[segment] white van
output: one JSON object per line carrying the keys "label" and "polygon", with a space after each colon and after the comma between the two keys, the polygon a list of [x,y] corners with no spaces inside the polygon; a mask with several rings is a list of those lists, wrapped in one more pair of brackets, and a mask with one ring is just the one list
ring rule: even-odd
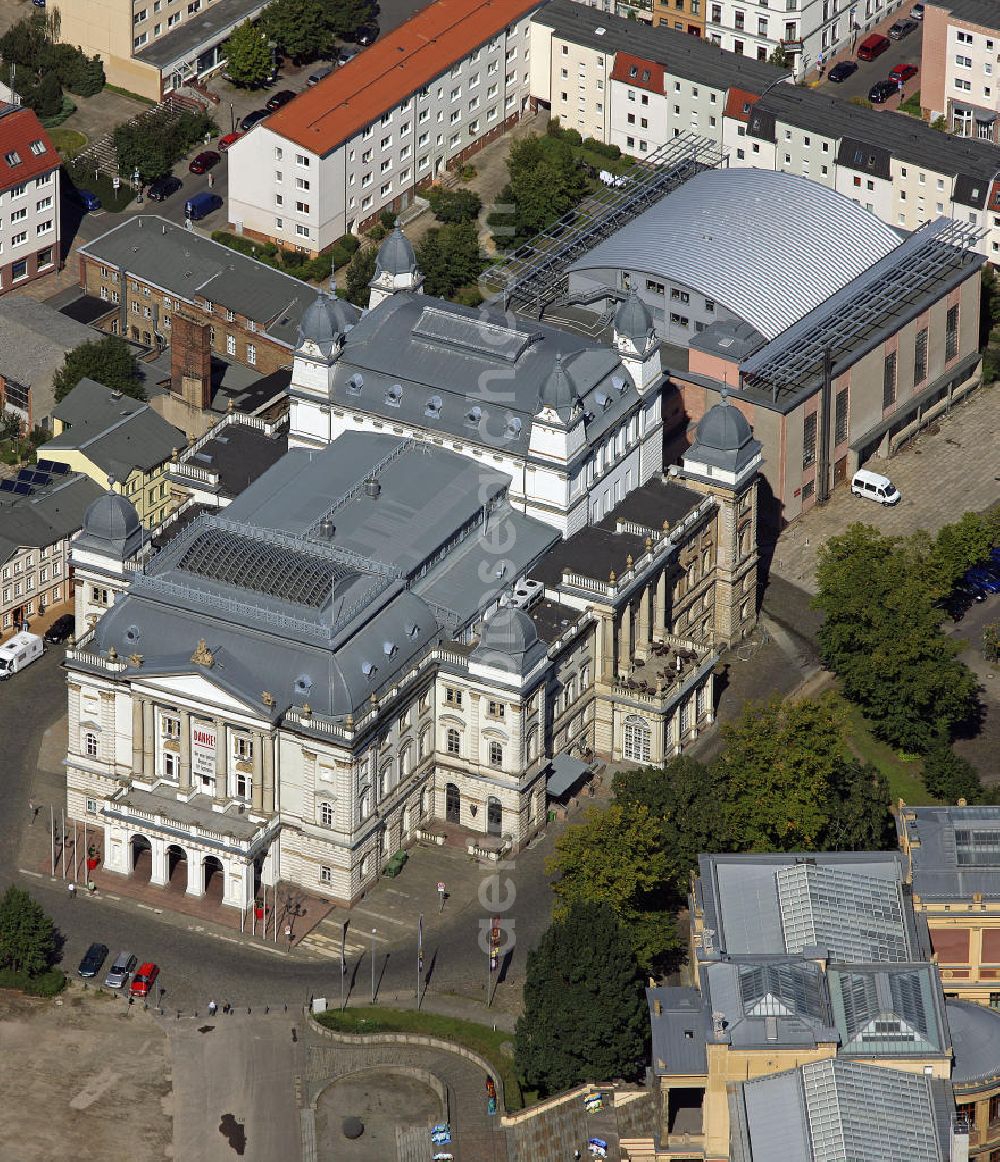
{"label": "white van", "polygon": [[863,496],[885,505],[893,505],[899,502],[901,495],[889,478],[866,469],[859,469],[853,476],[851,486],[852,493],[859,496]]}
{"label": "white van", "polygon": [[23,669],[42,656],[44,648],[42,636],[23,631],[16,634],[0,647],[0,680],[4,680]]}

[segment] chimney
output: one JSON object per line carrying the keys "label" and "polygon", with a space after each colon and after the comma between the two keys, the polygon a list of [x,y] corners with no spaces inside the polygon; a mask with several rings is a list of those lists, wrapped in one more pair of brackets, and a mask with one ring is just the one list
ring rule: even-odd
{"label": "chimney", "polygon": [[200,410],[208,410],[211,400],[211,343],[210,324],[193,320],[180,313],[174,313],[171,328],[171,389],[193,407]]}

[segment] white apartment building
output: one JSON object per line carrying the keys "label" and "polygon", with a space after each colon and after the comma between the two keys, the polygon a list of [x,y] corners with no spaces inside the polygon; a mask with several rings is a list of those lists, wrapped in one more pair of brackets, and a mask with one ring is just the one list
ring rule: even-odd
{"label": "white apartment building", "polygon": [[1000,139],[997,126],[1000,109],[1000,12],[992,0],[940,0],[927,6],[921,57],[921,105],[932,119],[944,115],[952,133],[995,143]]}
{"label": "white apartment building", "polygon": [[0,295],[57,269],[60,260],[60,157],[34,111],[17,105],[0,104]]}
{"label": "white apartment building", "polygon": [[317,254],[340,237],[370,225],[383,210],[398,212],[410,204],[421,186],[439,178],[446,166],[473,153],[515,121],[527,108],[530,85],[529,19],[539,0],[438,0],[254,128],[229,150],[229,220],[234,231]]}

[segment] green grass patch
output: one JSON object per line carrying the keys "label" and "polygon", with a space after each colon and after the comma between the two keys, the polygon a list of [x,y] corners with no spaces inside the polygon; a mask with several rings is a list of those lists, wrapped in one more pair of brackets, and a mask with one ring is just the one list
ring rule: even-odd
{"label": "green grass patch", "polygon": [[938,800],[927,791],[922,778],[922,765],[919,758],[903,758],[888,745],[874,737],[869,724],[860,710],[838,693],[834,696],[839,700],[847,716],[848,740],[853,749],[862,761],[872,764],[887,778],[893,804],[901,797],[907,804],[915,806],[937,804]]}
{"label": "green grass patch", "polygon": [[58,152],[65,158],[72,158],[86,146],[88,139],[82,132],[72,129],[57,127],[49,131],[49,136]]}
{"label": "green grass patch", "polygon": [[36,976],[31,976],[27,973],[4,969],[0,970],[0,988],[18,990],[30,996],[41,997],[53,997],[63,990],[66,984],[65,974],[54,968]]}
{"label": "green grass patch", "polygon": [[918,89],[899,105],[899,110],[913,116],[922,118],[920,98],[920,92]]}
{"label": "green grass patch", "polygon": [[104,91],[110,91],[148,106],[155,106],[158,102],[152,99],[133,92],[125,88],[106,83],[104,87]]}
{"label": "green grass patch", "polygon": [[502,1044],[512,1041],[512,1034],[473,1022],[426,1012],[385,1009],[372,1007],[330,1011],[317,1015],[316,1021],[332,1030],[351,1034],[390,1033],[409,1033],[439,1038],[465,1047],[491,1063],[495,1076],[501,1079],[507,1110],[511,1112],[523,1108],[524,1098],[514,1069],[513,1060],[502,1051]]}

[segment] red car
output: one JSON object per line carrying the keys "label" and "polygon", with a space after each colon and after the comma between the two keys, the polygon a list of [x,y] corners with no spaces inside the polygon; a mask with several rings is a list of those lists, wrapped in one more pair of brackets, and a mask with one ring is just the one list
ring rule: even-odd
{"label": "red car", "polygon": [[918,74],[918,67],[912,64],[906,63],[902,63],[895,66],[891,71],[889,75],[889,79],[898,84],[901,80],[903,84]]}
{"label": "red car", "polygon": [[155,963],[148,962],[141,965],[132,980],[130,987],[130,995],[134,997],[147,997],[151,994],[160,970]]}
{"label": "red car", "polygon": [[221,158],[220,154],[214,151],[204,151],[195,157],[189,165],[189,171],[193,174],[202,174],[207,172],[220,162]]}
{"label": "red car", "polygon": [[218,148],[220,152],[225,152],[244,135],[242,132],[235,131],[220,138]]}

